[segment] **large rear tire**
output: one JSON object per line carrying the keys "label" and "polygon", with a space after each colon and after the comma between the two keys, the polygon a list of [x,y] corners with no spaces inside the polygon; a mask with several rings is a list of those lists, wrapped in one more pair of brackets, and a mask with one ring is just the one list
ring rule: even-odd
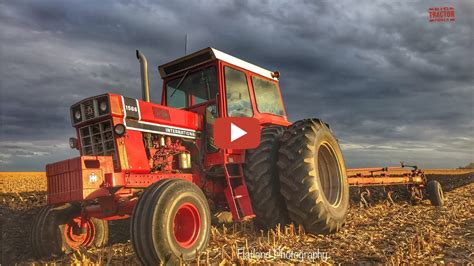
{"label": "large rear tire", "polygon": [[145,189],[133,211],[131,225],[131,234],[133,249],[143,265],[178,264],[183,260],[184,262],[192,260],[207,247],[210,235],[211,216],[207,201],[201,190],[194,183],[178,179],[166,179],[158,182]]}
{"label": "large rear tire", "polygon": [[41,209],[35,219],[31,234],[31,242],[34,255],[39,258],[53,256],[58,256],[71,253],[81,248],[98,247],[102,247],[106,245],[108,241],[108,223],[104,220],[94,218],[84,219],[81,227],[80,209],[68,204],[59,206],[46,206]]}
{"label": "large rear tire", "polygon": [[349,189],[343,156],[336,139],[327,125],[318,119],[305,119],[296,122],[287,128],[281,140],[278,165],[282,194],[285,199],[290,218],[295,223],[303,226],[306,232],[317,234],[327,234],[339,231],[345,221],[349,205]]}
{"label": "large rear tire", "polygon": [[277,165],[279,144],[279,140],[283,133],[284,129],[279,126],[270,126],[262,128],[261,133],[261,140],[259,146],[254,149],[246,151],[246,161],[244,169],[245,179],[247,187],[251,200],[254,212],[257,216],[254,220],[255,224],[258,228],[265,229],[273,228],[279,224],[286,224],[289,220],[284,200],[280,192],[280,184],[278,176]]}

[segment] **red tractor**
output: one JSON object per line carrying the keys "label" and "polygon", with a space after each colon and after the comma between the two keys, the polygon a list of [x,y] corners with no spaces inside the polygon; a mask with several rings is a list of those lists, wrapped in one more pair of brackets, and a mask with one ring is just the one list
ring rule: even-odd
{"label": "red tractor", "polygon": [[[111,93],[90,97],[71,106],[71,119],[78,138],[70,138],[70,146],[80,151],[81,156],[46,165],[48,184],[48,205],[40,211],[32,231],[32,247],[37,256],[59,255],[81,248],[105,246],[108,240],[108,220],[131,218],[131,242],[138,258],[145,265],[192,260],[208,246],[212,214],[224,211],[231,212],[234,221],[253,219],[258,227],[264,229],[292,222],[303,226],[306,231],[315,234],[328,234],[338,231],[345,221],[349,202],[348,185],[344,161],[339,145],[328,125],[320,119],[305,119],[292,123],[288,122],[278,83],[279,73],[266,70],[212,48],[207,48],[162,65],[159,69],[163,84],[161,104],[150,103],[147,61],[143,54],[136,51],[141,67],[143,100],[135,99]],[[213,128],[214,120],[225,117],[253,117],[259,121],[261,129],[261,142],[257,148],[250,150],[225,149],[214,146]]]}

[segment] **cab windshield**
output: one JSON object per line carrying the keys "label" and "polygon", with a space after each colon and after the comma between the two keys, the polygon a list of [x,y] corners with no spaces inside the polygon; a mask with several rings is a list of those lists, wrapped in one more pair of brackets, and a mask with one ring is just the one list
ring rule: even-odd
{"label": "cab windshield", "polygon": [[178,108],[184,108],[211,100],[215,98],[218,91],[217,82],[217,74],[215,66],[211,66],[194,72],[186,72],[181,76],[167,82],[166,87],[166,100],[167,106]]}

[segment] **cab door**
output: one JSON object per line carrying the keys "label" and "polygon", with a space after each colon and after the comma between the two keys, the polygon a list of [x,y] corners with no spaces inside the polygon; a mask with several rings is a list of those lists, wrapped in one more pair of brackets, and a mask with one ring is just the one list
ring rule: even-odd
{"label": "cab door", "polygon": [[222,111],[224,117],[253,117],[255,112],[254,111],[252,95],[250,92],[250,88],[246,71],[240,69],[227,64],[223,64],[222,70],[223,90],[223,105]]}
{"label": "cab door", "polygon": [[219,86],[219,92],[216,98],[216,103],[213,102],[207,105],[204,115],[204,120],[206,131],[206,136],[204,141],[206,141],[206,152],[204,164],[207,168],[216,165],[222,165],[228,163],[242,163],[244,158],[245,151],[241,150],[220,149],[214,146],[213,126],[214,120],[220,117],[253,117],[254,113],[254,108],[252,103],[253,99],[249,89],[249,75],[244,70],[221,61],[218,68]]}

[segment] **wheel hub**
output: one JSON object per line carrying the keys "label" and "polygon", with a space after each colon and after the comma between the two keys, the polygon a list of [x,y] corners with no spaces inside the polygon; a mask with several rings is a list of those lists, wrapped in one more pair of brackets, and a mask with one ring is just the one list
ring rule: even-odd
{"label": "wheel hub", "polygon": [[334,152],[328,143],[324,143],[319,147],[317,159],[318,165],[318,174],[323,193],[328,202],[333,206],[338,206],[342,197],[343,185],[341,179],[341,169],[339,169],[339,164],[336,156]]}
{"label": "wheel hub", "polygon": [[81,247],[86,247],[91,245],[93,241],[95,233],[95,227],[92,221],[88,219],[82,221],[82,227],[81,224],[81,217],[76,217],[67,223],[64,228],[64,234],[66,243],[73,249],[78,249]]}
{"label": "wheel hub", "polygon": [[174,237],[177,243],[183,248],[189,248],[194,245],[198,237],[200,232],[201,222],[201,218],[198,210],[194,204],[188,203],[183,203],[178,209],[173,220],[173,229]]}

